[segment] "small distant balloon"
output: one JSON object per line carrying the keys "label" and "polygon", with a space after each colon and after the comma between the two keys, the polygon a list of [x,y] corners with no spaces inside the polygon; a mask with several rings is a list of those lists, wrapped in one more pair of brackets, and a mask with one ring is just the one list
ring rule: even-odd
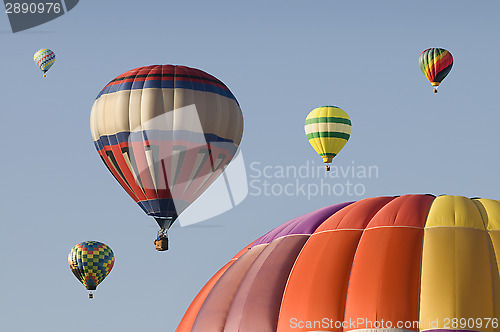
{"label": "small distant balloon", "polygon": [[96,290],[96,288],[106,277],[110,272],[113,267],[115,261],[114,254],[110,247],[102,243],[95,241],[85,241],[74,246],[68,256],[68,262],[71,270],[75,276],[89,291],[89,298],[93,298],[92,290]]}
{"label": "small distant balloon", "polygon": [[51,68],[54,63],[56,58],[55,54],[52,50],[48,49],[41,49],[34,54],[34,60],[36,64],[43,73],[43,77],[47,76],[46,75],[46,72]]}
{"label": "small distant balloon", "polygon": [[419,59],[419,65],[421,70],[426,77],[434,88],[434,93],[437,93],[437,88],[450,71],[452,67],[453,63],[453,58],[450,52],[445,49],[439,48],[430,48],[425,50],[420,54]]}
{"label": "small distant balloon", "polygon": [[322,157],[323,161],[326,165],[326,170],[329,171],[330,169],[329,165],[334,157],[340,152],[347,142],[350,136],[351,130],[351,121],[347,113],[339,107],[333,106],[323,106],[313,109],[308,115],[305,122],[305,130],[306,136],[312,146],[318,154]]}

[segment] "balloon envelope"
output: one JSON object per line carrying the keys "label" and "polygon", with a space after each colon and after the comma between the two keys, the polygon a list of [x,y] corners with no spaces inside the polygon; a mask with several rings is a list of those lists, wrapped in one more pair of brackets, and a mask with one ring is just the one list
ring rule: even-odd
{"label": "balloon envelope", "polygon": [[162,229],[170,226],[165,218],[175,218],[202,194],[223,171],[235,154],[240,143],[243,130],[243,117],[237,100],[227,87],[216,78],[200,70],[183,66],[165,65],[154,65],[133,69],[119,76],[106,85],[96,98],[91,113],[91,130],[96,149],[109,170],[127,192],[147,214],[155,218]]}
{"label": "balloon envelope", "polygon": [[430,48],[425,50],[420,54],[419,59],[419,65],[421,70],[431,84],[431,85],[435,87],[439,86],[443,79],[447,76],[451,69],[453,65],[453,58],[450,52],[444,49],[440,48]]}
{"label": "balloon envelope", "polygon": [[115,259],[112,249],[105,244],[95,241],[85,241],[74,246],[68,256],[69,267],[77,279],[85,286],[87,290],[95,290],[98,285],[103,281],[110,272],[113,267]]}
{"label": "balloon envelope", "polygon": [[49,49],[41,49],[34,54],[34,60],[36,64],[43,73],[45,77],[45,73],[51,68],[55,61],[55,53]]}
{"label": "balloon envelope", "polygon": [[323,159],[323,163],[331,163],[333,158],[338,154],[347,142],[350,136],[351,130],[351,121],[347,113],[339,107],[333,106],[324,106],[312,110],[308,115],[305,122],[305,132],[309,142],[315,150]]}
{"label": "balloon envelope", "polygon": [[190,305],[176,332],[255,331],[419,331],[423,330],[444,331],[498,331],[498,325],[490,323],[500,317],[500,201],[485,199],[470,199],[459,196],[406,195],[397,197],[378,197],[326,207],[289,221],[269,232],[242,250],[205,285]]}

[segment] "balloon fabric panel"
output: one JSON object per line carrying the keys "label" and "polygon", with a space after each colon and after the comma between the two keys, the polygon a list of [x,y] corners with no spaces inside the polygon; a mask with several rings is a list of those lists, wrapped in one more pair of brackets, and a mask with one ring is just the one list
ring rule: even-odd
{"label": "balloon fabric panel", "polygon": [[192,327],[201,307],[205,301],[208,295],[220,278],[233,263],[234,261],[232,260],[222,267],[205,285],[200,291],[192,302],[187,310],[184,315],[181,322],[175,331],[180,332],[184,331],[187,332],[192,331]]}
{"label": "balloon fabric panel", "polygon": [[[288,279],[287,277],[295,261],[298,254],[309,237],[308,235],[297,235],[293,236],[282,237],[265,246],[266,247],[255,260],[238,288],[231,305],[225,324],[225,331],[231,331],[251,330],[260,331],[276,331],[283,291]],[[253,317],[262,317],[257,322]],[[281,271],[281,273],[275,273],[276,270]]]}
{"label": "balloon fabric panel", "polygon": [[480,212],[488,233],[489,241],[490,262],[493,292],[493,306],[494,310],[493,317],[500,317],[500,273],[499,269],[500,263],[500,201],[496,200],[482,199],[474,199],[473,201],[477,206]]}
{"label": "balloon fabric panel", "polygon": [[[426,322],[439,320],[438,328],[444,328],[444,322],[446,318],[493,317],[491,271],[487,233],[479,210],[474,202],[464,197],[454,196],[439,196],[432,204],[425,228],[422,256],[421,287],[421,306],[420,319]],[[491,327],[482,331],[492,331]]]}
{"label": "balloon fabric panel", "polygon": [[267,246],[258,246],[253,249],[248,251],[229,267],[223,275],[219,279],[206,298],[198,313],[192,328],[190,332],[216,332],[223,331],[227,317],[229,311],[234,297],[243,279],[255,260],[265,248]]}
{"label": "balloon fabric panel", "polygon": [[176,331],[180,332],[184,331],[187,332],[191,331],[194,321],[196,318],[200,308],[204,302],[207,296],[210,292],[219,279],[232,264],[240,257],[247,252],[250,247],[252,247],[255,241],[244,248],[237,254],[225,265],[215,274],[197,295],[189,307],[182,319],[181,324],[177,327]]}

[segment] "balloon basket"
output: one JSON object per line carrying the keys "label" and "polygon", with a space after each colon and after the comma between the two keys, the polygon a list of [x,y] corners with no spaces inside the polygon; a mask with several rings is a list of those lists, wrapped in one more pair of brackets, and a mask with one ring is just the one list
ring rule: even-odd
{"label": "balloon basket", "polygon": [[93,293],[91,292],[90,291],[88,295],[89,299],[93,299]]}
{"label": "balloon basket", "polygon": [[330,166],[328,165],[326,165],[325,168],[326,171],[330,171]]}
{"label": "balloon basket", "polygon": [[434,87],[434,93],[437,93],[438,92],[436,87],[435,89]]}
{"label": "balloon basket", "polygon": [[168,239],[167,237],[163,237],[158,239],[157,239],[154,241],[156,250],[159,251],[164,251],[168,250]]}

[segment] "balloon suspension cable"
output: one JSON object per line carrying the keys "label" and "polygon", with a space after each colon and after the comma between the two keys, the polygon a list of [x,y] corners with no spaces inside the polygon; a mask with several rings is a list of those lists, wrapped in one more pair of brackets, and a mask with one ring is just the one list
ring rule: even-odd
{"label": "balloon suspension cable", "polygon": [[90,298],[88,299],[93,299],[93,295],[92,291],[90,291],[88,297]]}
{"label": "balloon suspension cable", "polygon": [[174,222],[176,218],[172,217],[155,217],[155,219],[161,229],[163,229],[168,230]]}
{"label": "balloon suspension cable", "polygon": [[159,240],[163,238],[167,238],[168,236],[168,229],[162,228],[158,231],[157,236],[157,240]]}

